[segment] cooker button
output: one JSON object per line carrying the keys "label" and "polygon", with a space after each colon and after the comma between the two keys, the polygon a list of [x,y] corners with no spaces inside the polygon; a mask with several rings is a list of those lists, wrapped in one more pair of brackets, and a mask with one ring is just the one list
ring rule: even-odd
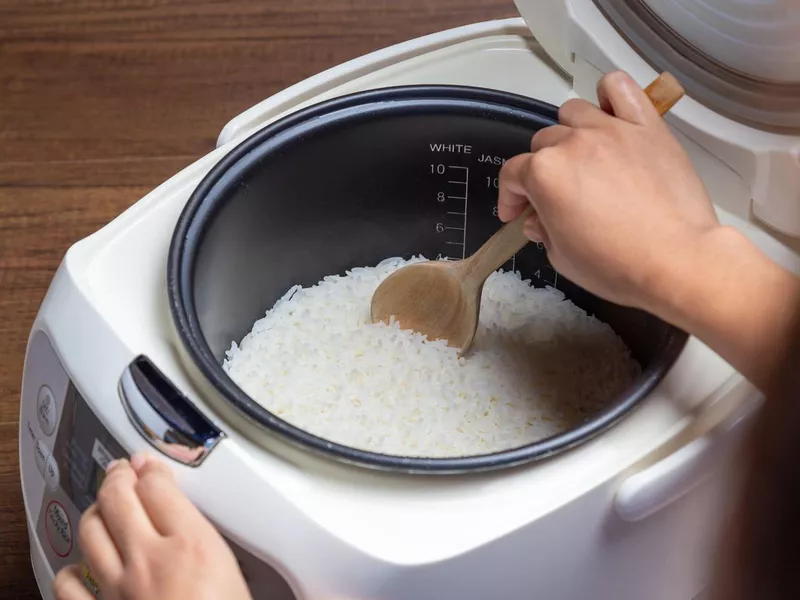
{"label": "cooker button", "polygon": [[55,554],[62,558],[67,557],[71,552],[73,545],[73,539],[70,519],[64,507],[57,501],[51,501],[48,505],[46,510],[45,531],[48,542],[51,548]]}
{"label": "cooker button", "polygon": [[45,435],[49,436],[53,434],[55,430],[57,422],[57,407],[53,393],[48,386],[44,385],[39,389],[37,403],[37,418],[40,426]]}
{"label": "cooker button", "polygon": [[57,461],[53,455],[49,454],[45,462],[44,469],[44,476],[47,487],[52,491],[58,489],[60,482],[60,473]]}
{"label": "cooker button", "polygon": [[37,468],[42,476],[45,477],[45,466],[49,456],[52,456],[46,443],[41,440],[37,440],[34,444],[34,449],[35,461]]}

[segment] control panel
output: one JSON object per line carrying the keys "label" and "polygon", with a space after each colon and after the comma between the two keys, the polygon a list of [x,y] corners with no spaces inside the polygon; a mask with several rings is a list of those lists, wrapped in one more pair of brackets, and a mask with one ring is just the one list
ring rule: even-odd
{"label": "control panel", "polygon": [[[81,564],[86,586],[96,598],[103,599],[102,592],[86,566],[77,540],[80,515],[94,502],[105,477],[106,468],[112,460],[129,457],[129,453],[108,431],[69,377],[46,334],[38,330],[31,338],[26,359],[20,413],[20,465],[24,499],[29,519],[29,528],[39,541],[52,572],[73,564]],[[287,582],[273,568],[237,545],[227,541],[237,558],[254,600],[296,600]],[[50,575],[36,573],[40,585],[52,585]],[[110,390],[105,402],[121,402],[117,390]]]}
{"label": "control panel", "polygon": [[[107,431],[69,378],[44,332],[38,330],[31,340],[26,361],[20,417],[20,464],[24,496],[31,528],[41,544],[47,561],[54,573],[66,566],[83,563],[83,556],[77,541],[77,531],[81,515],[94,501],[105,476],[105,469],[113,459],[128,458],[128,453]],[[97,598],[103,598],[88,571],[84,568],[85,581]]]}

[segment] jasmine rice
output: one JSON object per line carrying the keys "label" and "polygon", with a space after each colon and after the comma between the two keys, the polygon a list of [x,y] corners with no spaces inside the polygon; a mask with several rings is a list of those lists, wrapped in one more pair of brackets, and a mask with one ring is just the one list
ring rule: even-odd
{"label": "jasmine rice", "polygon": [[425,259],[417,256],[409,261],[390,258],[373,267],[353,268],[343,276],[328,276],[312,288],[293,287],[275,304],[240,343],[233,342],[222,365],[232,379],[258,403],[290,423],[326,439],[360,449],[405,456],[446,457],[481,454],[517,447],[561,432],[584,421],[602,408],[638,376],[640,368],[621,339],[605,324],[574,305],[559,290],[534,288],[516,272],[497,271],[486,281],[482,299],[480,321],[473,348],[466,357],[459,358],[457,349],[394,325],[371,324],[369,312],[371,297],[378,284],[396,269]]}

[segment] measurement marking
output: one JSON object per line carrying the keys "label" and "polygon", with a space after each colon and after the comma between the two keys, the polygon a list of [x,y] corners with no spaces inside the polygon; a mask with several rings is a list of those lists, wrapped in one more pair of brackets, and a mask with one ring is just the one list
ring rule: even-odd
{"label": "measurement marking", "polygon": [[[463,211],[459,210],[452,210],[446,211],[446,215],[458,216],[463,218],[463,227],[445,226],[441,223],[437,224],[437,231],[458,231],[462,232],[461,241],[445,241],[445,245],[457,246],[461,246],[461,259],[451,256],[445,257],[450,260],[464,260],[466,257],[466,239],[467,217],[467,209],[469,190],[469,167],[456,165],[447,165],[447,169],[451,169],[464,171],[463,180],[460,174],[456,173],[449,173],[450,177],[446,182],[450,185],[456,185],[464,187],[463,191],[457,191],[452,188],[439,192],[440,203],[445,199],[453,201],[464,201]],[[447,176],[445,172],[440,165],[436,170],[438,174]],[[454,208],[448,205],[447,208]],[[448,196],[447,192],[452,192]]]}
{"label": "measurement marking", "polygon": [[512,272],[515,271],[516,271],[516,265],[515,267],[516,261],[516,253],[512,258]]}
{"label": "measurement marking", "polygon": [[466,240],[467,218],[468,203],[469,179],[469,171],[468,167],[464,167],[465,173],[465,180],[464,184],[465,186],[464,209],[463,233],[462,244],[462,260],[466,259]]}

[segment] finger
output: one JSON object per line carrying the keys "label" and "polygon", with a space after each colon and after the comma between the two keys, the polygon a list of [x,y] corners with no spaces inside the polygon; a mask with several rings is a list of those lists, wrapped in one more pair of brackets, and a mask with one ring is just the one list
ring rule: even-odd
{"label": "finger", "polygon": [[171,470],[162,462],[152,457],[138,457],[134,459],[141,465],[138,472],[139,476],[136,491],[151,520],[158,532],[164,535],[169,535],[199,527],[205,527],[207,522],[203,516],[178,486]]}
{"label": "finger", "polygon": [[660,116],[645,92],[628,74],[622,71],[615,71],[602,77],[598,83],[597,90],[598,99],[602,109],[616,117],[635,124],[646,125],[655,122],[661,121]]}
{"label": "finger", "polygon": [[572,98],[566,101],[559,109],[559,120],[560,124],[570,127],[577,128],[585,127],[583,128],[600,127],[611,117],[598,107],[585,100]]}
{"label": "finger", "polygon": [[135,553],[142,544],[156,535],[156,531],[134,488],[139,478],[126,460],[121,460],[108,470],[105,480],[98,494],[97,505],[105,525],[124,563]]}
{"label": "finger", "polygon": [[557,145],[569,137],[573,130],[565,125],[555,125],[540,130],[533,135],[531,142],[531,152],[534,153],[545,147]]}
{"label": "finger", "polygon": [[114,586],[121,576],[123,571],[123,564],[121,556],[104,522],[97,505],[92,505],[84,514],[81,519],[79,529],[79,544],[92,575],[96,578],[102,587]]}
{"label": "finger", "polygon": [[534,242],[543,242],[547,247],[547,235],[540,218],[538,214],[535,212],[527,218],[525,222],[523,231],[528,239]]}
{"label": "finger", "polygon": [[498,215],[502,222],[508,222],[518,217],[531,203],[525,184],[532,154],[520,154],[506,161],[500,171],[499,180],[498,203]]}
{"label": "finger", "polygon": [[84,583],[79,565],[73,565],[60,570],[53,583],[53,592],[55,600],[94,600],[94,596],[89,592]]}

